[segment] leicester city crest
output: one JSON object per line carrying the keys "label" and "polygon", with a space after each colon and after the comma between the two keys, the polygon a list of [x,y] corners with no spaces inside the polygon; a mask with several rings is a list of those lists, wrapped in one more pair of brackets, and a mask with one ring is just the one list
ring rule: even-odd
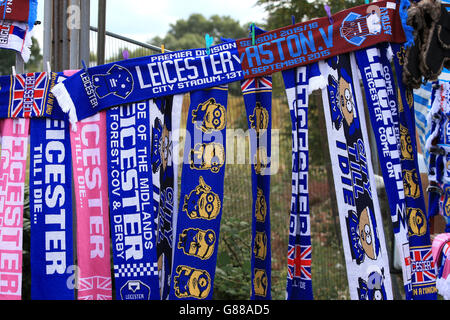
{"label": "leicester city crest", "polygon": [[349,13],[342,23],[340,30],[340,35],[348,42],[356,46],[360,46],[365,40],[369,36],[378,35],[381,31],[381,27],[380,10],[378,6],[373,5],[367,8],[368,14],[364,16],[353,12]]}
{"label": "leicester city crest", "polygon": [[120,295],[122,300],[150,300],[150,291],[151,293],[150,287],[141,281],[139,280],[129,280],[121,287],[120,291]]}
{"label": "leicester city crest", "polygon": [[108,70],[106,74],[98,74],[92,76],[93,84],[98,97],[103,98],[111,94],[115,96],[120,98],[125,99],[130,95],[133,90],[134,83],[132,74],[125,68],[121,66],[115,64]]}

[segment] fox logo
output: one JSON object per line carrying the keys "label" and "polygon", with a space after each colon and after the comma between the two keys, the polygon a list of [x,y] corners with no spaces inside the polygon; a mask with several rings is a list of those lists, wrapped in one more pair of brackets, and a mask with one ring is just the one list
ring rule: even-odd
{"label": "fox logo", "polygon": [[117,65],[113,65],[107,72],[106,74],[99,75],[95,75],[92,77],[94,86],[98,97],[103,98],[111,94],[112,94],[120,98],[125,99],[130,95],[133,90],[134,81],[131,73],[125,68],[121,66]]}

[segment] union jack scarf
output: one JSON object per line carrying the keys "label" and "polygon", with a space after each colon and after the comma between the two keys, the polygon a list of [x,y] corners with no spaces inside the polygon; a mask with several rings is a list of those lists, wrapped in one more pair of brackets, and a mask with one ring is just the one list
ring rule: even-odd
{"label": "union jack scarf", "polygon": [[246,80],[241,82],[241,88],[247,114],[247,118],[250,134],[250,158],[252,165],[252,246],[251,271],[252,285],[251,300],[271,300],[271,244],[270,221],[270,170],[271,148],[271,130],[272,78],[269,76],[265,76]]}
{"label": "union jack scarf", "polygon": [[31,53],[31,47],[32,43],[31,36],[31,31],[27,23],[7,20],[0,20],[0,49],[8,49],[13,50],[21,54],[21,56],[25,63],[28,63]]}
{"label": "union jack scarf", "polygon": [[380,164],[390,208],[396,245],[400,256],[406,300],[412,300],[411,271],[411,264],[406,216],[406,206],[404,180],[400,159],[400,142],[399,111],[395,89],[395,81],[387,54],[387,46],[382,47],[374,47],[357,51],[355,53],[366,94],[370,119],[376,142]]}
{"label": "union jack scarf", "polygon": [[324,78],[319,73],[317,63],[288,70],[282,72],[291,116],[292,126],[292,191],[289,230],[289,239],[287,259],[287,279],[286,296],[287,300],[312,300],[313,296],[311,271],[312,251],[310,231],[309,199],[308,190],[308,175],[309,163],[308,140],[308,97],[311,92],[326,85]]}
{"label": "union jack scarf", "polygon": [[63,120],[68,118],[67,114],[63,113],[57,101],[54,96],[50,91],[56,84],[67,77],[62,73],[48,72],[38,72],[34,73],[30,73],[5,76],[0,76],[0,107],[0,118],[20,118],[49,117],[55,119]]}
{"label": "union jack scarf", "polygon": [[400,79],[402,79],[405,54],[405,48],[401,45],[392,43],[393,59],[397,77],[398,99],[399,107],[400,141],[401,161],[405,191],[406,207],[406,218],[408,222],[408,232],[410,247],[412,282],[413,300],[434,300],[437,298],[436,280],[436,272],[432,257],[429,221],[425,205],[420,175],[418,165],[416,139],[416,135],[414,111],[414,100],[412,91],[406,88]]}

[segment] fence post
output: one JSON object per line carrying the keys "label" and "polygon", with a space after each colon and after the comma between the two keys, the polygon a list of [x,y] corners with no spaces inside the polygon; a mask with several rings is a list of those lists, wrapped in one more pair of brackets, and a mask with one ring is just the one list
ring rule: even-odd
{"label": "fence post", "polygon": [[97,45],[97,65],[103,65],[105,62],[105,47],[106,25],[106,0],[99,0],[98,3],[98,22]]}
{"label": "fence post", "polygon": [[48,62],[52,65],[52,34],[53,8],[53,0],[44,0],[44,18],[43,25],[44,29],[43,36],[43,62],[44,66],[43,68],[45,71]]}
{"label": "fence post", "polygon": [[77,15],[75,18],[75,22],[68,28],[70,32],[70,49],[69,66],[71,70],[79,69],[81,65],[80,62],[80,21],[81,17],[80,4],[80,0],[71,0],[71,15]]}
{"label": "fence post", "polygon": [[86,65],[89,66],[90,56],[90,43],[89,39],[90,33],[90,0],[84,0],[80,2],[81,8],[81,18],[80,16],[81,23],[80,28],[81,26],[80,37],[80,59],[85,61]]}

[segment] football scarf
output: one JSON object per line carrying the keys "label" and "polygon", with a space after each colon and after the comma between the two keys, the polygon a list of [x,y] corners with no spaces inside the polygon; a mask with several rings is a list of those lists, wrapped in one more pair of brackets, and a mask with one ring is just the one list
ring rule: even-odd
{"label": "football scarf", "polygon": [[450,272],[450,243],[449,245],[450,237],[450,233],[440,233],[433,239],[432,246],[433,260],[435,264],[437,272],[437,277],[436,286],[439,294],[443,296],[445,300],[450,300],[450,280],[449,276]]}
{"label": "football scarf", "polygon": [[[178,153],[177,149],[174,148],[174,138],[178,140],[179,130],[179,122],[181,111],[183,95],[178,95],[174,96],[169,96],[152,100],[150,106],[151,144],[151,150],[153,185],[153,205],[154,213],[158,218],[158,227],[156,236],[158,264],[160,282],[161,300],[168,298],[171,277],[173,232],[173,220],[176,203],[177,193],[175,187],[177,183],[177,178],[175,168],[178,164],[174,158]],[[178,117],[173,115],[178,113]]]}
{"label": "football scarf", "polygon": [[14,21],[4,20],[0,20],[0,49],[9,49],[18,52],[21,56],[25,63],[27,63],[30,57],[31,53],[31,44],[32,46],[31,33],[29,27],[26,23]]}
{"label": "football scarf", "polygon": [[358,79],[355,75],[358,69],[353,55],[345,54],[319,63],[321,73],[327,77],[327,87],[322,92],[328,139],[337,200],[350,294],[352,300],[392,299],[391,280],[378,199],[375,187],[375,183],[363,109],[362,95]]}
{"label": "football scarf", "polygon": [[67,114],[63,113],[56,100],[50,90],[55,84],[61,81],[67,77],[63,73],[47,72],[38,72],[36,73],[30,73],[5,76],[0,76],[0,107],[0,118],[20,118],[47,117],[61,120],[68,118]]}
{"label": "football scarf", "polygon": [[107,110],[108,178],[110,218],[116,295],[117,300],[159,300],[160,298],[156,249],[156,224],[157,218],[153,211],[151,155],[149,121],[150,110],[149,101],[143,101],[139,103],[120,106]]}
{"label": "football scarf", "polygon": [[449,232],[450,228],[450,173],[447,166],[449,160],[450,140],[448,129],[450,125],[449,117],[450,113],[450,83],[443,81],[438,81],[433,85],[432,98],[432,106],[428,117],[432,122],[430,135],[427,141],[428,150],[430,151],[430,161],[428,174],[430,185],[427,190],[429,197],[429,209],[428,214],[430,218],[438,214],[442,215],[446,221],[445,232]]}
{"label": "football scarf", "polygon": [[413,298],[415,300],[428,299],[436,299],[436,277],[434,264],[432,259],[430,233],[418,166],[417,155],[416,136],[414,116],[414,100],[411,91],[406,89],[402,81],[401,82],[403,69],[405,48],[397,44],[391,44],[392,49],[397,80],[399,110],[401,159],[406,203],[406,216],[408,223],[408,231],[410,247],[412,280]]}
{"label": "football scarf", "polygon": [[[399,146],[400,141],[398,137],[399,129],[399,120],[394,78],[392,73],[391,66],[386,55],[385,48],[372,47],[372,48],[356,51],[355,55],[360,72],[367,100],[370,119],[378,151],[378,156],[390,209],[396,246],[401,257],[401,262],[406,300],[412,300],[411,274],[409,244],[407,231],[405,192],[404,188]],[[410,176],[405,172],[406,178]]]}
{"label": "football scarf", "polygon": [[73,178],[77,215],[77,236],[76,240],[78,273],[77,285],[77,299],[82,300],[112,300],[112,293],[110,251],[109,215],[108,200],[108,184],[106,143],[107,139],[106,132],[106,112],[100,112],[77,123],[77,131],[70,130],[73,170]]}
{"label": "football scarf", "polygon": [[222,43],[209,48],[211,54],[207,54],[205,49],[195,49],[178,51],[126,60],[89,68],[81,71],[52,89],[64,111],[69,113],[71,122],[83,119],[99,111],[114,106],[158,97],[183,93],[266,75],[304,65],[340,54],[371,46],[381,42],[392,42],[403,43],[405,38],[399,13],[399,6],[393,1],[380,1],[375,4],[366,4],[336,13],[332,16],[333,24],[325,17],[284,27],[255,36],[255,45],[252,45],[252,39],[248,38]]}
{"label": "football scarf", "polygon": [[174,250],[171,285],[169,296],[169,300],[186,299],[192,300],[199,299],[211,299],[213,294],[213,285],[216,266],[220,224],[222,214],[225,165],[226,135],[226,112],[228,92],[227,85],[203,90],[190,92],[190,103],[186,128],[186,137],[181,182],[180,198],[173,251]]}
{"label": "football scarf", "polygon": [[73,253],[72,180],[70,134],[69,121],[48,119],[32,119],[30,126],[30,201],[31,245],[30,249],[31,263],[31,299],[36,300],[74,300],[75,270]]}
{"label": "football scarf", "polygon": [[28,147],[29,119],[2,119],[1,142],[0,191],[0,222],[0,262],[0,300],[20,300],[22,295],[22,259],[23,225],[24,189],[26,174]]}
{"label": "football scarf", "polygon": [[28,23],[29,29],[32,29],[37,18],[37,12],[38,0],[0,0],[0,20],[8,20]]}
{"label": "football scarf", "polygon": [[250,156],[252,167],[251,171],[252,183],[252,236],[251,273],[252,285],[251,300],[271,300],[271,244],[270,221],[270,170],[271,148],[271,127],[272,119],[271,115],[272,103],[272,78],[268,76],[248,79],[240,83],[245,105],[250,135]]}
{"label": "football scarf", "polygon": [[292,189],[289,230],[289,238],[287,260],[288,270],[287,277],[286,300],[313,300],[313,294],[311,276],[312,247],[311,246],[308,182],[309,159],[308,136],[308,99],[311,92],[325,85],[325,79],[320,75],[317,64],[287,70],[282,72],[289,106],[292,124]]}
{"label": "football scarf", "polygon": [[[446,187],[443,180],[444,166],[444,160],[446,156],[445,146],[450,142],[450,137],[447,136],[446,128],[448,125],[448,119],[447,114],[449,110],[444,111],[443,97],[442,93],[443,85],[438,82],[433,85],[431,95],[431,107],[427,116],[427,120],[430,124],[427,138],[425,146],[427,152],[429,152],[428,175],[429,185],[427,189],[428,199],[428,215],[429,219],[441,213],[446,218],[446,213],[450,214],[450,211],[445,206],[448,196],[443,197]],[[441,207],[441,198],[444,198],[443,204]]]}

